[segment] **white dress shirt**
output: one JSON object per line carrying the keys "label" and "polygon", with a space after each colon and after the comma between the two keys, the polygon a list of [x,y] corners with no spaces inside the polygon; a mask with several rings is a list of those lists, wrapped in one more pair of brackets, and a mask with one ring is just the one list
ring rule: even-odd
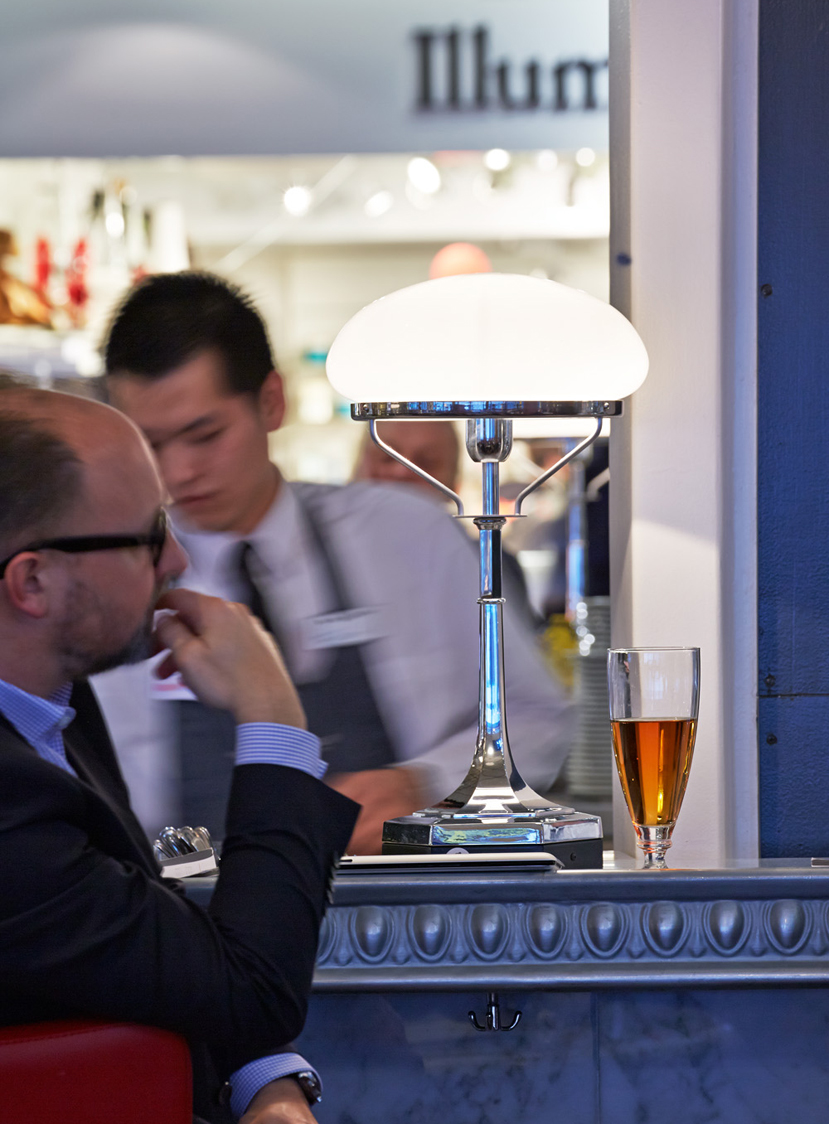
{"label": "white dress shirt", "polygon": [[[478,617],[478,554],[474,543],[443,509],[404,486],[363,482],[342,487],[284,482],[274,503],[255,531],[243,538],[254,547],[261,572],[255,576],[272,616],[278,621],[290,673],[299,684],[326,676],[335,655],[330,643],[340,643],[357,629],[368,640],[362,647],[367,674],[399,763],[418,766],[428,803],[446,797],[466,775],[474,753],[477,728],[479,664]],[[510,743],[518,769],[529,784],[542,792],[551,785],[569,751],[573,729],[573,711],[542,660],[533,633],[507,603],[505,610],[506,704]],[[145,664],[101,675],[94,681],[140,818],[152,830],[164,820],[176,779],[169,763],[176,757],[167,748],[173,730],[162,700],[146,707],[151,676]],[[191,560],[181,585],[234,600],[242,596],[235,570],[240,536],[192,531],[178,523],[175,531]],[[354,627],[321,628],[319,620],[334,608],[333,591],[302,512],[311,504],[328,549],[338,564],[351,608],[362,610]]]}

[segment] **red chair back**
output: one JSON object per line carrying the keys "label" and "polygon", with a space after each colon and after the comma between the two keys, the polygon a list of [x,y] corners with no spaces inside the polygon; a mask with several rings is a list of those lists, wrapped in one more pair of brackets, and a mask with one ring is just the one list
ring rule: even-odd
{"label": "red chair back", "polygon": [[189,1049],[183,1037],[151,1027],[90,1021],[63,1021],[0,1029],[0,1119],[3,1124],[38,1124],[55,1121],[64,1124],[192,1124],[192,1081]]}

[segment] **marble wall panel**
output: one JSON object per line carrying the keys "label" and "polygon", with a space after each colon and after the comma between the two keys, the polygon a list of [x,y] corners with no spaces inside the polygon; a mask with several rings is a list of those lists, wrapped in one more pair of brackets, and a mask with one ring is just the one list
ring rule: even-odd
{"label": "marble wall panel", "polygon": [[829,990],[805,989],[602,993],[598,995],[600,1124],[718,1124],[725,1121],[735,1124],[823,1124],[829,1117]]}
{"label": "marble wall panel", "polygon": [[594,1052],[593,998],[586,993],[501,993],[503,1019],[522,1009],[522,1019],[512,1032],[476,1032],[466,1013],[473,1008],[482,1023],[485,1018],[485,993],[338,994],[313,996],[307,1026],[296,1046],[322,1071],[325,1098],[315,1111],[320,1124],[501,1124],[519,1124],[561,1120],[571,1124],[598,1124]]}
{"label": "marble wall panel", "polygon": [[318,1124],[665,1124],[790,1124],[823,1124],[829,1117],[829,988],[695,990],[501,993],[503,1017],[521,1008],[523,1018],[513,1032],[476,1032],[467,1019],[471,1008],[483,1022],[486,1006],[485,993],[385,993],[317,994],[312,998],[309,1021],[297,1046],[322,1072],[326,1095],[317,1110]]}

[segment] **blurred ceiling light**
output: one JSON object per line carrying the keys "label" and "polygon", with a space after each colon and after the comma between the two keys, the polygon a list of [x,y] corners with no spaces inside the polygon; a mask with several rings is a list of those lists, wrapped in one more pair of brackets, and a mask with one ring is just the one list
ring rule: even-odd
{"label": "blurred ceiling light", "polygon": [[582,147],[576,153],[576,163],[582,167],[589,167],[596,161],[596,154],[594,150],[588,147]]}
{"label": "blurred ceiling light", "polygon": [[388,212],[391,208],[395,199],[389,190],[381,190],[370,196],[366,201],[363,209],[367,217],[372,218],[377,218]]}
{"label": "blurred ceiling light", "polygon": [[510,153],[503,149],[499,148],[493,148],[486,152],[484,156],[484,164],[487,169],[494,172],[503,171],[508,168],[511,162],[511,158]]}
{"label": "blurred ceiling light", "polygon": [[549,149],[544,149],[537,152],[536,163],[540,171],[552,171],[557,167],[558,161],[557,153],[553,150]]}
{"label": "blurred ceiling light", "polygon": [[304,216],[309,212],[312,201],[312,193],[310,189],[304,186],[296,185],[287,189],[283,195],[283,205],[288,214],[298,218]]}
{"label": "blurred ceiling light", "polygon": [[419,191],[425,194],[436,194],[441,188],[441,176],[439,170],[431,161],[424,157],[414,157],[409,162],[407,168],[407,175],[410,183]]}
{"label": "blurred ceiling light", "polygon": [[117,238],[122,237],[125,231],[125,221],[123,215],[120,210],[111,210],[106,214],[105,221],[105,226],[107,233],[110,237]]}

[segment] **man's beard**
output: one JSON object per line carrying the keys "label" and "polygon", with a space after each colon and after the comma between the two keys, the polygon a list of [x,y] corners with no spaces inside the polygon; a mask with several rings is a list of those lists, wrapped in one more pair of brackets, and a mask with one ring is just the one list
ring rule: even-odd
{"label": "man's beard", "polygon": [[120,666],[142,662],[153,654],[153,613],[151,609],[148,617],[122,647],[109,654],[104,653],[90,660],[86,670],[82,673],[83,677],[93,676]]}
{"label": "man's beard", "polygon": [[107,615],[94,589],[83,583],[76,582],[72,592],[72,610],[61,624],[59,645],[69,681],[89,677],[123,665],[139,663],[152,655],[154,650],[153,635],[154,607],[163,589],[157,588],[143,621],[128,640],[115,649],[107,649],[104,642],[96,643],[87,638],[90,621],[98,620],[100,631],[105,634]]}

